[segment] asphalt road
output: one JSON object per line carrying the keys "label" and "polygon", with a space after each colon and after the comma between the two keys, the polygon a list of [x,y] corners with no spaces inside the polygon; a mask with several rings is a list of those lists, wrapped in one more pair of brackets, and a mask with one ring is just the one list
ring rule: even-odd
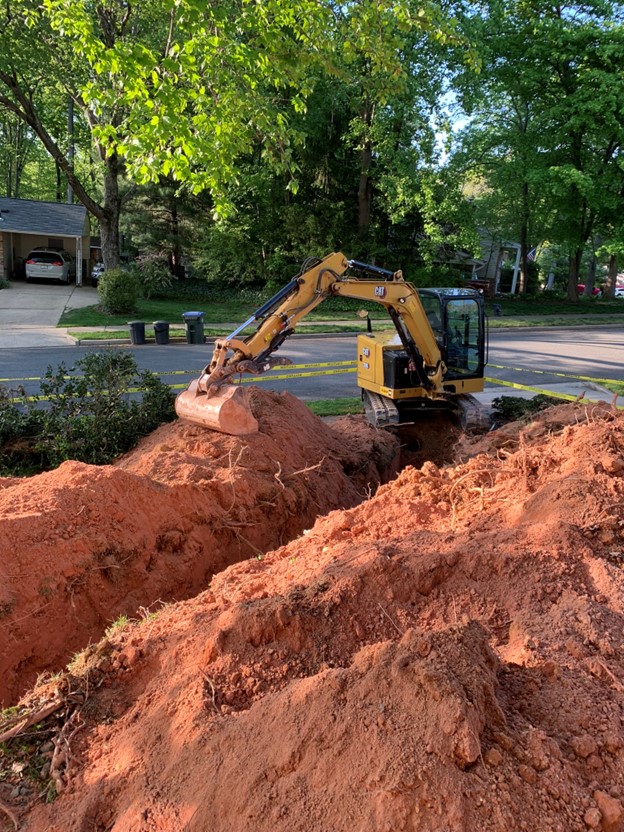
{"label": "asphalt road", "polygon": [[[566,329],[543,329],[493,330],[490,337],[489,364],[485,371],[488,377],[537,387],[561,382],[560,374],[587,376],[600,379],[624,380],[624,331],[619,327],[578,328]],[[90,350],[123,349],[132,353],[139,367],[156,373],[167,383],[182,389],[199,373],[211,357],[211,345],[172,344],[163,346],[152,344],[136,346],[91,347],[84,345],[22,349],[3,349],[0,353],[0,383],[4,388],[15,389],[22,385],[30,395],[36,394],[39,388],[38,380],[49,366],[55,368],[62,363],[69,368]],[[274,377],[288,369],[280,369],[267,375],[260,384],[274,391],[288,390],[303,400],[359,396],[354,372],[279,380]],[[349,361],[355,359],[355,335],[335,337],[292,337],[278,352],[297,364],[302,363]],[[290,372],[310,373],[314,371],[297,369]],[[501,394],[509,391],[496,386]]]}

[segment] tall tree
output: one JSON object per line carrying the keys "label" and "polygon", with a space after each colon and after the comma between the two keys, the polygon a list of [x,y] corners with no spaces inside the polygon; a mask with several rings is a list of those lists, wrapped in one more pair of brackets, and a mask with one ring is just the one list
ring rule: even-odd
{"label": "tall tree", "polygon": [[606,183],[619,176],[619,155],[624,133],[624,30],[616,4],[600,0],[555,5],[544,0],[517,0],[511,3],[494,0],[469,8],[466,25],[483,46],[483,71],[479,80],[462,99],[475,116],[466,132],[475,147],[480,143],[488,152],[478,159],[485,183],[513,205],[516,213],[515,229],[522,247],[522,262],[526,264],[529,241],[534,245],[537,237],[567,245],[569,255],[568,298],[576,299],[580,264],[584,249],[596,230],[604,204]]}
{"label": "tall tree", "polygon": [[415,207],[421,170],[433,162],[435,155],[435,120],[445,84],[448,44],[463,41],[450,17],[439,6],[416,3],[411,0],[385,0],[381,2],[355,1],[336,8],[338,46],[336,50],[337,69],[346,79],[347,99],[351,113],[349,133],[344,137],[358,153],[358,230],[361,238],[367,238],[373,217],[375,199],[381,202],[381,211],[397,220]]}
{"label": "tall tree", "polygon": [[[225,186],[236,177],[236,159],[262,138],[266,162],[278,166],[288,166],[291,138],[285,113],[302,108],[307,91],[306,58],[315,59],[326,10],[321,3],[305,0],[295,8],[282,0],[253,3],[231,1],[212,7],[199,0],[141,0],[133,6],[123,0],[45,0],[42,6],[31,0],[8,0],[0,14],[0,105],[26,124],[38,137],[72,187],[74,194],[100,222],[104,262],[110,268],[119,258],[119,217],[124,196],[119,186],[123,175],[140,182],[156,182],[163,173],[198,190],[208,187],[215,196],[216,210],[223,210]],[[86,129],[102,176],[102,199],[98,201],[70,163],[65,125],[49,122],[45,104],[54,95],[64,102],[69,93]]]}
{"label": "tall tree", "polygon": [[24,123],[8,112],[0,113],[0,180],[7,197],[18,198],[20,194],[24,172],[29,159],[34,158],[33,149],[33,137]]}

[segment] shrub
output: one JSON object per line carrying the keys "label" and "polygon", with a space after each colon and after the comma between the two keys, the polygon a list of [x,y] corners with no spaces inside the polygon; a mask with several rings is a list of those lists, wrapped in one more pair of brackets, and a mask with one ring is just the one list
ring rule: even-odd
{"label": "shrub", "polygon": [[43,426],[43,413],[20,406],[26,395],[25,389],[11,390],[0,387],[0,476],[25,476],[41,471],[41,452],[36,447],[37,437],[41,434]]}
{"label": "shrub", "polygon": [[160,255],[146,255],[140,257],[136,260],[139,279],[141,287],[141,291],[144,298],[151,299],[155,294],[165,292],[173,286],[173,278],[169,270],[169,266],[166,258]]}
{"label": "shrub", "polygon": [[561,404],[561,399],[543,394],[539,394],[530,399],[524,399],[520,397],[506,396],[496,397],[492,402],[492,417],[493,425],[497,427],[510,422],[524,419],[528,420],[538,412],[547,408]]}
{"label": "shrub", "polygon": [[258,256],[258,247],[245,231],[230,227],[214,226],[206,229],[203,235],[201,250],[196,253],[193,260],[195,272],[217,289],[236,290],[243,288],[258,288],[263,286],[266,278],[262,261]]}
{"label": "shrub", "polygon": [[141,285],[137,273],[133,270],[128,271],[120,269],[115,269],[103,273],[98,282],[98,293],[100,297],[102,307],[111,314],[130,313],[135,312],[137,301],[141,292]]}
{"label": "shrub", "polygon": [[[18,406],[6,393],[0,396],[0,473],[4,475],[25,475],[51,469],[69,459],[95,464],[106,464],[135,446],[139,439],[160,425],[175,419],[174,394],[158,377],[147,371],[139,372],[132,354],[122,351],[108,351],[88,354],[68,370],[64,364],[48,368],[41,383],[41,397],[45,403],[43,407],[37,402]],[[129,388],[135,390],[140,398],[130,398]]]}

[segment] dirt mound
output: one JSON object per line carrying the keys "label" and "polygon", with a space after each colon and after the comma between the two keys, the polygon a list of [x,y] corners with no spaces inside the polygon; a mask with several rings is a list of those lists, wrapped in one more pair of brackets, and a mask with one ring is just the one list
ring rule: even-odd
{"label": "dirt mound", "polygon": [[17,790],[14,807],[23,806],[24,829],[49,832],[181,830],[324,832],[348,828],[358,832],[552,830],[622,830],[624,814],[624,417],[605,409],[569,405],[527,426],[518,424],[462,447],[468,460],[455,466],[407,468],[366,502],[348,510],[332,511],[295,539],[263,557],[234,564],[215,576],[206,592],[111,632],[73,664],[71,674],[34,690],[25,702],[35,718],[52,701],[58,703],[42,739],[52,737],[54,782],[64,792],[51,805],[29,805],[29,793]]}
{"label": "dirt mound", "polygon": [[313,525],[315,518],[335,508],[352,506],[397,472],[397,440],[373,430],[363,420],[351,419],[327,426],[291,395],[255,390],[252,405],[260,424],[260,434],[243,438],[224,436],[180,421],[161,427],[114,466],[96,467],[70,461],[57,470],[27,479],[0,480],[0,615],[0,703],[11,704],[42,671],[61,668],[76,651],[101,637],[106,627],[121,615],[134,616],[142,606],[190,597],[207,586],[212,575],[240,559],[260,557]]}

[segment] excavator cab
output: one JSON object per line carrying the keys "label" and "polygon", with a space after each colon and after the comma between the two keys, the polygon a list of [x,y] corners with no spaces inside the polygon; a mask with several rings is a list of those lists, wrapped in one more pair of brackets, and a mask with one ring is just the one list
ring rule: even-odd
{"label": "excavator cab", "polygon": [[425,324],[425,320],[435,340],[444,368],[439,389],[431,390],[414,356],[418,356],[418,343],[413,343],[409,332],[404,332],[400,321],[395,322],[396,331],[358,335],[358,384],[361,389],[366,416],[371,423],[379,427],[387,427],[413,421],[423,417],[426,413],[446,411],[461,423],[467,422],[462,411],[475,408],[472,394],[483,391],[486,356],[486,333],[484,301],[482,293],[472,289],[418,289],[418,295],[424,314],[421,329]]}
{"label": "excavator cab", "polygon": [[[483,376],[486,357],[485,316],[483,295],[475,289],[421,289],[418,294],[440,348],[446,368],[445,385],[454,380],[476,379],[479,383],[479,389],[483,389]],[[440,322],[435,326],[431,319],[438,316]]]}

